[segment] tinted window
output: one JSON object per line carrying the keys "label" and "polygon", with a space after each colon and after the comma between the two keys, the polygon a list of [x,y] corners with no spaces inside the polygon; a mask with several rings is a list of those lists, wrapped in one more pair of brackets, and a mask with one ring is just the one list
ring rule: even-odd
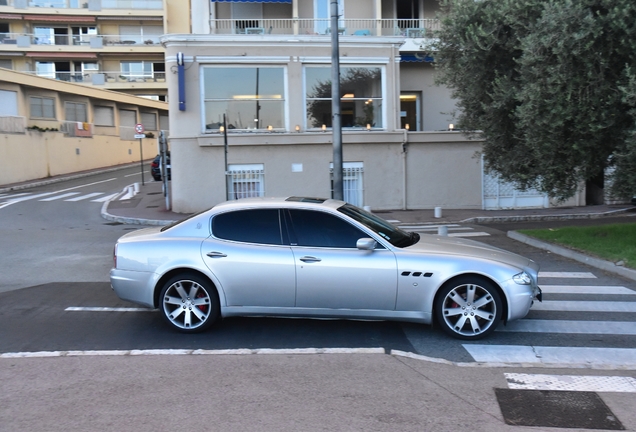
{"label": "tinted window", "polygon": [[224,213],[213,218],[212,225],[213,235],[218,238],[236,241],[263,244],[272,244],[279,245],[283,244],[280,226],[279,213],[277,209],[262,209],[260,210],[246,210]]}
{"label": "tinted window", "polygon": [[324,247],[347,248],[356,248],[357,239],[369,236],[347,222],[337,217],[327,213],[317,211],[301,210],[289,210],[296,239],[297,245],[302,246]]}

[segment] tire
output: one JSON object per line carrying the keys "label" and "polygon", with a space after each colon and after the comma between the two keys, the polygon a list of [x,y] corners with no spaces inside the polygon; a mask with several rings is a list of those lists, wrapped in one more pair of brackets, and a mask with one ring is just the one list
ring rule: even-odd
{"label": "tire", "polygon": [[450,281],[440,289],[435,301],[435,314],[437,321],[446,333],[458,339],[467,340],[475,340],[483,338],[493,332],[501,320],[503,307],[499,292],[493,284],[485,279],[473,276],[463,276]]}
{"label": "tire", "polygon": [[219,317],[219,306],[218,295],[211,282],[198,275],[191,273],[183,273],[173,277],[164,284],[161,293],[159,308],[163,317],[169,324],[180,332],[189,333],[195,333],[203,331],[210,327]]}

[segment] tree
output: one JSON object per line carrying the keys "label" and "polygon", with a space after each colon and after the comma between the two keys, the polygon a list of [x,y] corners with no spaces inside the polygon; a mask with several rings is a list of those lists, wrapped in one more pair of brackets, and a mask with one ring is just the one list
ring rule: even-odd
{"label": "tree", "polygon": [[628,0],[447,0],[441,5],[444,15],[438,43],[436,60],[441,72],[438,82],[450,87],[461,111],[457,122],[460,128],[471,131],[484,140],[483,151],[486,167],[522,189],[533,187],[561,200],[572,197],[583,181],[596,196],[587,196],[594,202],[602,201],[603,174],[610,171],[612,191],[618,198],[636,194],[636,87],[633,73],[636,69],[636,2]]}

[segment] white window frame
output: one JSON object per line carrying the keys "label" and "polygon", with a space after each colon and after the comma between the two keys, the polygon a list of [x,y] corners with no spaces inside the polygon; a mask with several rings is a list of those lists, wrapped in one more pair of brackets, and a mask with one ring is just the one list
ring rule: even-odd
{"label": "white window frame", "polygon": [[[55,108],[56,103],[55,98],[46,97],[38,96],[29,96],[29,103],[30,117],[36,119],[56,120],[56,106]],[[43,100],[52,101],[52,116],[50,117],[45,116],[44,104],[41,102],[45,101]],[[42,116],[34,116],[33,109],[34,104],[32,103],[36,100],[40,100],[40,108],[42,112]]]}
{"label": "white window frame", "polygon": [[[386,111],[387,107],[385,102],[387,101],[386,64],[382,63],[378,64],[368,63],[342,63],[340,68],[352,68],[356,67],[369,68],[379,68],[381,72],[381,81],[380,85],[382,94],[380,98],[376,98],[381,102],[381,116],[382,126],[372,128],[378,130],[387,130],[387,115]],[[307,119],[307,89],[306,70],[313,67],[326,68],[330,67],[330,64],[326,63],[305,63],[302,67],[303,97],[303,122],[304,130],[316,131],[321,129],[318,127],[308,126]],[[354,127],[347,127],[343,130],[356,130],[361,129]],[[332,130],[329,126],[327,129]],[[330,96],[327,100],[331,100]]]}
{"label": "white window frame", "polygon": [[[283,69],[283,114],[282,121],[284,130],[289,131],[289,96],[288,73],[288,68],[286,63],[279,64],[277,60],[274,64],[262,64],[254,63],[255,59],[249,58],[245,58],[246,62],[250,64],[226,64],[222,65],[202,64],[199,71],[201,79],[200,80],[200,93],[202,96],[200,99],[201,107],[201,126],[203,133],[211,130],[206,127],[206,111],[205,104],[207,100],[205,98],[205,87],[204,70],[207,68],[238,68],[242,67],[251,68],[266,68],[271,67]],[[254,130],[262,132],[267,129],[259,128]],[[237,129],[237,131],[248,131],[252,129]],[[263,57],[258,59],[262,61]]]}

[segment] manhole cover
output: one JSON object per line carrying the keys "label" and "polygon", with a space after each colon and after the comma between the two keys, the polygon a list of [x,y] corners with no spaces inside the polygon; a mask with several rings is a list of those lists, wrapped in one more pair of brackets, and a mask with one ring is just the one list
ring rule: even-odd
{"label": "manhole cover", "polygon": [[624,430],[624,427],[598,395],[594,392],[535,390],[496,389],[495,393],[506,423],[512,425],[542,427],[573,428],[611,430]]}

